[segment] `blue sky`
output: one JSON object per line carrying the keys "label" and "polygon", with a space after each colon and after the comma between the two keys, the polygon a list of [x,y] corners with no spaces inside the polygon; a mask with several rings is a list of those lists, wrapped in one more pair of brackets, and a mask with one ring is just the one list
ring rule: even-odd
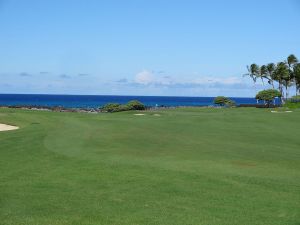
{"label": "blue sky", "polygon": [[[250,79],[241,77],[246,71],[246,65],[255,62],[259,64],[284,60],[291,52],[300,58],[300,1],[296,0],[225,1],[175,0],[90,0],[86,1],[82,0],[0,0],[0,93],[36,93],[59,94],[98,94],[143,95],[204,96],[226,95],[231,96],[254,96],[255,90]],[[257,84],[257,89],[261,88],[261,84]]]}

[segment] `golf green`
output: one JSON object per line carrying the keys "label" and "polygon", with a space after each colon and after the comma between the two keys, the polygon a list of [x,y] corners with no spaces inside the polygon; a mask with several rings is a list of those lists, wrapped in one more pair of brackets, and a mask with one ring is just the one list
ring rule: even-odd
{"label": "golf green", "polygon": [[[149,112],[127,112],[107,114],[69,113],[8,109],[0,109],[0,123],[19,126],[21,129],[0,132],[0,225],[6,225],[167,225],[300,225],[300,110],[289,113],[271,113],[269,109],[234,108],[230,109],[186,108]],[[141,113],[146,115],[133,115]]]}

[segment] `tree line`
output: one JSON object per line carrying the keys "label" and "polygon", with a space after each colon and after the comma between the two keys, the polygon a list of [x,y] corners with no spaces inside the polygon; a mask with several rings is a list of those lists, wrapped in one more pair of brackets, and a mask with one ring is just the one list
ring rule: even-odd
{"label": "tree line", "polygon": [[244,74],[244,76],[248,76],[254,81],[254,86],[259,79],[262,83],[265,88],[266,81],[270,86],[271,85],[273,89],[278,89],[282,97],[282,101],[284,101],[284,95],[286,100],[288,98],[289,88],[294,86],[296,91],[296,97],[300,90],[300,63],[295,55],[291,54],[287,58],[286,60],[276,63],[271,63],[264,65],[260,66],[254,63],[247,67],[248,73]]}

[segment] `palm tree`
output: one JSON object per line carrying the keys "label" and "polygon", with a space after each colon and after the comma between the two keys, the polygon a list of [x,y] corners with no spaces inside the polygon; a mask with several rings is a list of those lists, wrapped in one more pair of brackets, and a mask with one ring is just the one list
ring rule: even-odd
{"label": "palm tree", "polygon": [[284,62],[279,62],[274,72],[274,75],[279,84],[279,90],[281,93],[282,97],[281,97],[282,102],[284,102],[283,93],[283,85],[286,89],[286,99],[287,97],[287,89],[289,84],[288,82],[290,79],[290,75],[288,67],[286,63]]}
{"label": "palm tree", "polygon": [[283,85],[285,88],[285,98],[287,101],[289,94],[289,89],[287,89],[293,85],[292,80],[290,77],[286,77],[288,78],[283,79]]}
{"label": "palm tree", "polygon": [[244,76],[250,76],[254,83],[254,88],[255,86],[256,80],[259,75],[259,66],[256,64],[252,64],[249,66],[247,66],[248,73],[243,75]]}
{"label": "palm tree", "polygon": [[264,83],[264,79],[268,79],[268,77],[267,72],[268,74],[267,66],[263,65],[259,68],[259,76],[261,79],[263,86],[265,86]]}
{"label": "palm tree", "polygon": [[298,61],[297,57],[294,55],[292,54],[288,56],[287,59],[288,66],[290,70],[292,69],[292,65],[297,63]]}
{"label": "palm tree", "polygon": [[293,68],[294,78],[296,89],[296,97],[300,89],[300,63],[296,63],[298,64],[294,64]]}
{"label": "palm tree", "polygon": [[272,84],[273,89],[275,89],[274,84],[274,82],[276,79],[274,72],[276,68],[275,64],[273,63],[269,63],[269,65],[268,63],[266,67],[267,67],[268,78],[269,76],[268,82],[271,86]]}
{"label": "palm tree", "polygon": [[287,59],[287,63],[289,68],[290,78],[290,82],[294,82],[296,86],[296,96],[297,94],[297,86],[294,74],[294,66],[298,61],[297,57],[294,55],[292,54],[288,56]]}
{"label": "palm tree", "polygon": [[[252,64],[249,66],[247,66],[248,73],[243,75],[244,76],[250,76],[254,83],[254,88],[256,93],[256,86],[255,86],[257,78],[258,78],[259,74],[259,67],[258,65],[253,63],[254,64]],[[258,99],[257,102],[258,104]]]}

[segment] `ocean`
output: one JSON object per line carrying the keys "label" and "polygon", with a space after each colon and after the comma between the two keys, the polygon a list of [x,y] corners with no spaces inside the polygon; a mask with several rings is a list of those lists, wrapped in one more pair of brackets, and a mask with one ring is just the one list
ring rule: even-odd
{"label": "ocean", "polygon": [[[0,106],[38,106],[49,107],[58,106],[68,108],[97,108],[102,106],[108,103],[119,103],[124,104],[131,100],[138,100],[147,106],[206,106],[213,105],[213,101],[214,97],[179,97],[157,96],[127,96],[105,95],[57,95],[35,94],[0,94]],[[255,104],[256,100],[253,98],[242,98],[232,97],[231,99],[235,101],[238,104]]]}

